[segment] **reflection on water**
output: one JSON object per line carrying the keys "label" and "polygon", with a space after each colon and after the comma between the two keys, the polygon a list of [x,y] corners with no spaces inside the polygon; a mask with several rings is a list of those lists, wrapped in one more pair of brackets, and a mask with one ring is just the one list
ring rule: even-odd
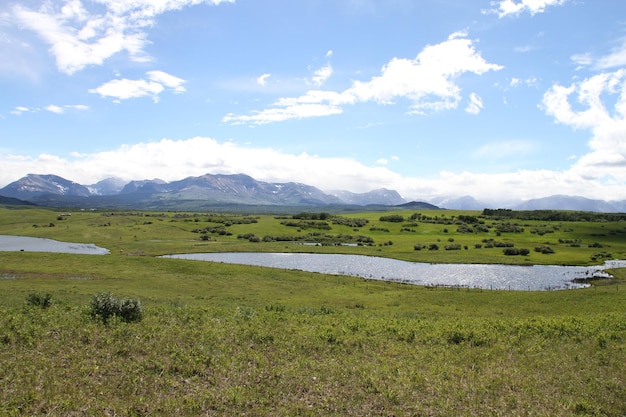
{"label": "reflection on water", "polygon": [[490,289],[531,290],[545,290],[579,288],[588,285],[573,282],[573,280],[602,276],[610,277],[604,270],[609,268],[626,267],[626,261],[608,261],[605,265],[589,267],[571,266],[546,266],[542,265],[528,266],[469,264],[434,264],[409,262],[385,258],[355,255],[285,253],[201,253],[195,254],[168,255],[166,257],[250,265],[324,273],[356,276],[365,278],[408,283],[427,286],[455,286]]}
{"label": "reflection on water", "polygon": [[62,242],[50,239],[19,236],[0,235],[0,251],[15,251],[38,252],[66,253],[79,254],[83,254],[104,255],[109,253],[109,250],[97,246],[93,244],[85,244],[66,242]]}

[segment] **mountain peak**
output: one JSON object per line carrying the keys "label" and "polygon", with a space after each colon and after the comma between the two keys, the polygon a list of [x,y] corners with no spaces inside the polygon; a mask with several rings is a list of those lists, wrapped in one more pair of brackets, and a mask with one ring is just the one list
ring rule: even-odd
{"label": "mountain peak", "polygon": [[32,173],[8,185],[1,190],[3,196],[28,200],[41,195],[49,194],[59,196],[78,196],[85,197],[91,194],[88,188],[72,181],[70,181],[56,175],[48,174],[32,174]]}

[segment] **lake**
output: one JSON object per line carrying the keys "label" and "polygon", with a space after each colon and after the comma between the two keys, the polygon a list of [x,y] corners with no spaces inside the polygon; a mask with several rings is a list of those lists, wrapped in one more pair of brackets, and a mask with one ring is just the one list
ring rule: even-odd
{"label": "lake", "polygon": [[97,246],[93,244],[86,244],[67,242],[63,242],[50,239],[30,237],[18,236],[0,235],[0,251],[14,251],[37,252],[67,253],[78,254],[104,255],[109,254],[109,250]]}
{"label": "lake", "polygon": [[525,290],[553,290],[581,288],[589,285],[575,282],[572,280],[594,277],[611,277],[604,270],[609,268],[626,267],[626,261],[607,261],[604,265],[588,267],[578,266],[550,266],[542,265],[526,266],[479,264],[440,264],[418,263],[385,258],[357,255],[286,253],[205,253],[170,255],[163,257],[249,265],[323,273],[355,276],[364,278],[407,283],[425,286],[446,286],[490,289]]}

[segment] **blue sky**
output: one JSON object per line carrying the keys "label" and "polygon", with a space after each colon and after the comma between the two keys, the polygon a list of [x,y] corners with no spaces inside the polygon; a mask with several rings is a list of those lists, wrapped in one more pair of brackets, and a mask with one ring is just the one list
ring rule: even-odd
{"label": "blue sky", "polygon": [[171,180],[208,173],[246,173],[262,181],[307,183],[325,190],[341,189],[362,192],[383,187],[399,191],[404,198],[429,201],[468,194],[484,202],[508,202],[563,193],[610,200],[626,200],[626,4],[621,0],[199,0],[8,0],[0,8],[0,187],[29,173],[53,173],[86,185],[114,175],[126,180],[156,178]]}

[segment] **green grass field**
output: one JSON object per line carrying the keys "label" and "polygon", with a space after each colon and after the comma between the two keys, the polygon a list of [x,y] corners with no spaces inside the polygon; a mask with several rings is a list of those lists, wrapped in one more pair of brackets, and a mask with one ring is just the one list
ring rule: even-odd
{"label": "green grass field", "polygon": [[[0,209],[0,234],[37,236],[66,241],[97,244],[112,250],[109,256],[0,252],[0,415],[100,416],[215,415],[498,416],[626,416],[626,270],[613,270],[616,279],[598,282],[592,288],[566,291],[530,292],[435,289],[355,278],[244,266],[155,258],[160,254],[208,251],[318,251],[377,255],[417,261],[589,264],[599,251],[623,260],[626,249],[623,222],[522,222],[523,233],[496,232],[460,233],[457,224],[417,222],[416,226],[380,221],[381,213],[362,213],[349,216],[369,221],[360,227],[332,224],[329,230],[280,225],[287,220],[268,216],[211,216],[201,213],[120,213],[74,212],[58,221],[61,212],[41,209]],[[145,308],[143,320],[129,324],[116,319],[105,325],[89,317],[90,297],[101,291],[139,299]],[[304,246],[283,242],[262,242],[264,236],[305,235],[312,232],[330,235],[363,235],[374,239],[373,246]],[[515,247],[531,248],[528,256],[505,256],[501,248],[474,248],[485,239],[514,242]],[[51,306],[45,309],[26,302],[30,294],[51,294]],[[238,217],[255,217],[256,223],[224,225]],[[413,245],[439,243],[439,251],[415,250]],[[535,253],[534,247],[550,244],[554,254]],[[462,250],[444,250],[445,245],[459,243]],[[240,236],[251,233],[260,238],[259,243]],[[445,212],[447,217],[479,213]],[[531,230],[554,230],[540,235]],[[221,227],[232,234],[220,234]]]}

